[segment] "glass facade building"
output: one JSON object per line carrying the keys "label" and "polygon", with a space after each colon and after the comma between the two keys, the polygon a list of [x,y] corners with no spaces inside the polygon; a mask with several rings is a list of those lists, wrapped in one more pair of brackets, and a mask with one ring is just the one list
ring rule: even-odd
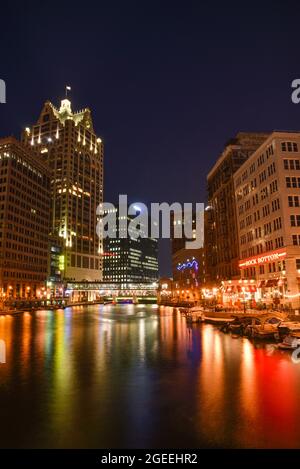
{"label": "glass facade building", "polygon": [[[136,240],[129,236],[125,238],[120,236],[123,229],[120,225],[120,218],[116,208],[116,238],[111,237],[104,239],[103,268],[103,280],[106,282],[118,282],[122,284],[135,283],[149,283],[158,281],[158,243],[157,239],[145,237],[138,237]],[[126,221],[127,227],[133,217],[128,215]]]}

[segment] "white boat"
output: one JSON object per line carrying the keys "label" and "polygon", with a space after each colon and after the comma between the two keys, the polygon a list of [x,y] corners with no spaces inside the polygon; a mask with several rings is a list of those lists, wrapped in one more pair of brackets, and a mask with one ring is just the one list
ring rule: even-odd
{"label": "white boat", "polygon": [[190,310],[187,310],[191,313],[203,313],[204,310],[203,307],[199,306],[195,306],[188,309]]}
{"label": "white boat", "polygon": [[198,323],[203,321],[204,319],[204,311],[202,307],[200,306],[195,306],[190,308],[189,308],[186,313],[186,319],[188,323]]}
{"label": "white boat", "polygon": [[297,333],[292,333],[286,336],[283,341],[282,343],[278,344],[278,348],[283,349],[291,349],[293,350],[299,347],[300,347],[300,334],[299,332]]}
{"label": "white boat", "polygon": [[292,321],[282,321],[278,326],[278,335],[277,340],[280,339],[283,341],[284,338],[289,335],[292,334],[299,332],[300,332],[300,322]]}

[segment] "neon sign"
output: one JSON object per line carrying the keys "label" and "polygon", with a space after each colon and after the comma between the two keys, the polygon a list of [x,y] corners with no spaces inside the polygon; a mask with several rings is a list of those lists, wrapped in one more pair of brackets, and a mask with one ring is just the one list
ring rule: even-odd
{"label": "neon sign", "polygon": [[263,255],[261,256],[257,256],[241,261],[240,261],[239,265],[240,269],[249,267],[263,264],[279,260],[286,256],[286,252],[284,251],[274,251],[270,254]]}
{"label": "neon sign", "polygon": [[187,263],[180,264],[177,266],[177,270],[181,271],[186,269],[189,268],[193,268],[197,271],[199,267],[199,266],[198,262],[194,259],[194,260],[190,262],[191,261],[185,262]]}

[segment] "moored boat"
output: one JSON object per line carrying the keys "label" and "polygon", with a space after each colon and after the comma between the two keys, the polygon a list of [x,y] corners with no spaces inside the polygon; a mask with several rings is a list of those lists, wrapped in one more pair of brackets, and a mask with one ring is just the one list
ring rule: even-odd
{"label": "moored boat", "polygon": [[278,326],[278,334],[279,338],[283,338],[288,335],[294,332],[300,332],[300,322],[292,321],[282,321]]}
{"label": "moored boat", "polygon": [[205,318],[204,316],[204,321],[211,324],[217,325],[221,325],[228,324],[234,321],[234,318],[230,317],[218,316],[212,316],[206,315],[204,312]]}
{"label": "moored boat", "polygon": [[275,339],[275,338],[278,333],[278,324],[264,323],[263,324],[257,325],[252,326],[252,325],[247,326],[245,330],[245,335],[252,338],[261,339]]}
{"label": "moored boat", "polygon": [[286,349],[293,350],[299,347],[300,347],[300,332],[293,332],[295,333],[288,334],[280,344],[278,344],[278,348],[282,349]]}
{"label": "moored boat", "polygon": [[202,307],[198,306],[194,306],[194,307],[188,309],[186,313],[186,319],[188,323],[198,323],[203,321],[204,319],[204,312]]}

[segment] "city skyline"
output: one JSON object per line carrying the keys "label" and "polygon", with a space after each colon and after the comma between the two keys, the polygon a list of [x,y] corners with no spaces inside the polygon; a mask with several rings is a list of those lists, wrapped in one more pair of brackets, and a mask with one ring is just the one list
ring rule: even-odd
{"label": "city skyline", "polygon": [[[222,150],[227,140],[239,131],[264,131],[298,129],[299,107],[291,102],[291,82],[299,75],[296,61],[298,33],[296,7],[291,1],[282,9],[279,2],[260,4],[258,9],[253,6],[246,15],[236,19],[234,6],[230,4],[214,10],[209,5],[202,5],[200,10],[194,2],[184,11],[173,1],[171,10],[166,6],[138,6],[128,14],[125,6],[112,7],[101,5],[101,28],[96,27],[97,14],[64,4],[59,7],[59,15],[41,5],[37,6],[34,17],[24,7],[21,26],[10,5],[4,5],[3,15],[6,19],[0,33],[4,54],[1,63],[1,74],[7,85],[7,103],[0,106],[0,121],[3,135],[19,135],[20,130],[36,119],[42,103],[49,99],[54,103],[63,98],[65,85],[71,84],[73,108],[91,107],[94,111],[95,128],[103,137],[106,147],[105,173],[107,182],[106,198],[113,201],[118,193],[127,193],[132,201],[151,202],[153,197],[153,180],[157,181],[155,192],[157,200],[204,201],[206,196],[206,175]],[[22,54],[18,54],[18,45],[24,32],[34,27],[41,37],[51,36],[50,44],[41,51],[42,66],[38,68],[33,64],[41,59],[33,36],[27,35]],[[71,25],[74,32],[72,47],[64,39],[64,31]],[[170,273],[170,264],[166,258],[161,257],[162,274]],[[147,163],[148,170],[142,177],[136,177],[136,171]],[[218,36],[209,25],[213,19],[219,27]],[[52,25],[56,25],[56,35],[51,34]],[[90,70],[83,75],[80,70]],[[172,184],[165,184],[168,177]]]}
{"label": "city skyline", "polygon": [[0,449],[9,450],[10,462],[62,463],[79,465],[120,463],[133,467],[143,464],[203,464],[242,464],[241,449],[249,465],[300,459],[300,133],[299,2],[278,0],[254,2],[144,1],[79,3],[69,1],[29,2],[5,2],[1,5],[0,134]]}

